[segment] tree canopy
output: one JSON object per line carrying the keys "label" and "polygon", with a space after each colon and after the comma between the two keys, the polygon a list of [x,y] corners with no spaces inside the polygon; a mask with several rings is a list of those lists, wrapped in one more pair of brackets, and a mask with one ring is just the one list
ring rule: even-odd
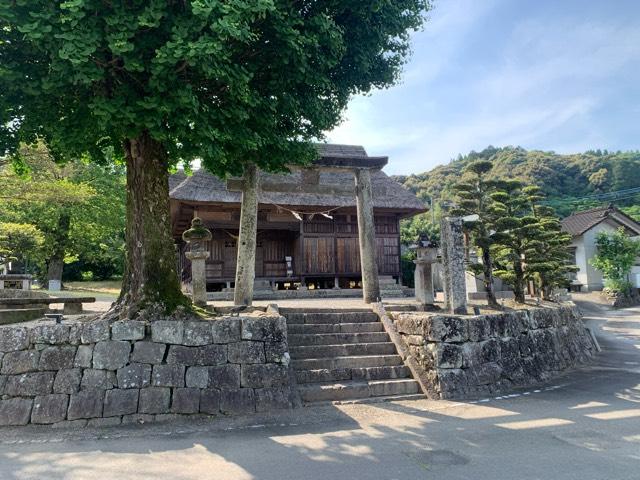
{"label": "tree canopy", "polygon": [[310,158],[312,150],[306,143],[336,125],[351,95],[393,85],[409,50],[409,31],[420,26],[429,0],[292,2],[272,0],[164,0],[117,2],[94,0],[20,0],[0,5],[0,149],[16,150],[20,142],[32,143],[37,138],[44,139],[56,158],[77,158],[89,152],[95,160],[114,154],[122,156],[122,142],[146,131],[167,150],[170,164],[200,158],[206,168],[220,175],[242,173],[242,163],[249,161],[268,169],[281,169],[284,163]]}
{"label": "tree canopy", "polygon": [[34,146],[21,146],[13,163],[0,167],[0,191],[3,198],[0,204],[0,222],[6,222],[0,229],[0,235],[7,225],[14,225],[12,231],[16,231],[16,224],[24,225],[23,231],[27,232],[33,229],[42,238],[38,243],[38,255],[30,254],[30,264],[41,278],[61,280],[63,263],[79,263],[80,270],[93,271],[100,277],[107,277],[122,272],[122,253],[124,226],[124,183],[123,168],[116,166],[101,166],[77,159],[60,166],[54,162],[44,144],[40,143]]}
{"label": "tree canopy", "polygon": [[605,279],[605,286],[611,290],[628,294],[631,288],[631,285],[628,278],[631,269],[640,253],[640,241],[630,238],[622,227],[613,233],[599,232],[596,238],[597,253],[590,261],[593,266],[602,273]]}
{"label": "tree canopy", "polygon": [[490,252],[493,241],[492,225],[495,221],[495,211],[492,196],[498,186],[496,181],[491,178],[491,172],[494,165],[488,160],[479,160],[469,163],[464,170],[464,175],[454,187],[456,196],[455,209],[450,213],[460,216],[475,216],[474,220],[466,223],[466,228],[471,234],[471,239],[474,245],[479,249],[482,256],[482,263],[470,265],[470,269],[477,273],[483,272],[483,278],[488,304],[493,307],[498,307],[493,288],[493,264]]}
{"label": "tree canopy", "polygon": [[618,191],[640,186],[640,151],[620,152],[612,152],[596,150],[573,154],[558,154],[554,152],[531,150],[510,146],[498,148],[490,146],[479,152],[473,151],[427,172],[396,177],[403,185],[420,196],[427,197],[434,197],[437,201],[454,199],[455,193],[453,187],[459,180],[465,167],[469,164],[481,160],[489,160],[493,163],[492,176],[496,179],[514,178],[526,185],[535,185],[539,187],[547,203],[554,208],[561,217],[567,216],[574,211],[593,207],[613,201],[628,213],[640,215],[633,207],[640,197],[640,193],[612,196],[599,202],[597,198],[583,199],[588,196]]}
{"label": "tree canopy", "polygon": [[33,225],[21,223],[0,222],[0,266],[16,260],[22,263],[23,272],[27,271],[29,261],[36,262],[42,257],[42,246],[44,242],[44,234]]}

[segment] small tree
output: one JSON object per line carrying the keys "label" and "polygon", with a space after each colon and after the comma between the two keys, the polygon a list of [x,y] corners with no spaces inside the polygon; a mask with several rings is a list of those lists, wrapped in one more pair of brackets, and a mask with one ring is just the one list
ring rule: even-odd
{"label": "small tree", "polygon": [[493,208],[493,200],[491,196],[496,190],[496,182],[488,179],[487,174],[492,170],[493,164],[489,161],[481,160],[470,163],[465,169],[465,174],[461,181],[454,186],[454,190],[457,196],[456,201],[456,208],[452,210],[452,214],[464,216],[477,215],[477,220],[466,223],[466,227],[471,234],[471,239],[474,245],[479,248],[482,256],[482,263],[471,267],[475,273],[482,272],[484,285],[486,292],[488,305],[495,308],[499,307],[494,293],[493,276],[493,261],[491,255],[491,247],[494,242],[492,231],[490,227],[495,219],[495,212]]}
{"label": "small tree", "polygon": [[605,286],[613,291],[622,293],[626,295],[630,294],[631,289],[631,285],[628,278],[631,269],[640,253],[640,241],[631,239],[622,227],[613,233],[599,232],[596,238],[597,254],[589,261],[597,270],[601,271],[605,279]]}
{"label": "small tree", "polygon": [[544,300],[550,300],[554,288],[568,285],[568,274],[577,270],[576,266],[571,263],[570,247],[571,243],[571,235],[562,231],[561,223],[553,208],[539,203],[545,198],[541,193],[540,188],[536,186],[528,186],[522,189],[529,203],[532,215],[537,219],[537,229],[530,238],[528,248],[525,254],[526,264],[525,277],[534,281],[541,292]]}
{"label": "small tree", "polygon": [[500,190],[492,194],[493,207],[496,218],[494,225],[496,232],[493,236],[493,245],[492,249],[497,267],[495,274],[513,288],[516,302],[524,303],[526,279],[525,264],[526,253],[530,250],[539,230],[538,221],[529,211],[527,197],[522,193],[523,185],[518,180],[508,180],[500,183]]}
{"label": "small tree", "polygon": [[29,260],[34,261],[41,253],[41,248],[44,242],[44,235],[34,225],[19,223],[0,223],[0,257],[1,263],[7,263],[14,260],[22,263],[25,273],[27,272]]}
{"label": "small tree", "polygon": [[0,222],[34,224],[45,237],[39,257],[43,265],[39,265],[43,279],[62,281],[63,265],[73,258],[89,261],[103,257],[105,261],[119,267],[122,263],[122,246],[124,242],[124,169],[87,163],[80,159],[74,159],[63,165],[56,164],[43,142],[31,146],[21,145],[12,164],[0,169]]}

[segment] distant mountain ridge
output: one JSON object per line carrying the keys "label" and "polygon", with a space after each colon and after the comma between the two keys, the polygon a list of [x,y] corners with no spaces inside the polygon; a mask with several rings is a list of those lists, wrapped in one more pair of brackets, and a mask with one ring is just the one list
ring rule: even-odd
{"label": "distant mountain ridge", "polygon": [[[479,152],[473,151],[450,162],[423,173],[393,177],[418,196],[426,200],[434,198],[436,202],[453,198],[452,186],[459,180],[466,165],[475,160],[491,160],[494,164],[493,173],[500,178],[515,178],[541,187],[551,205],[555,207],[559,215],[566,216],[574,211],[597,206],[606,203],[613,203],[629,214],[640,220],[640,151],[613,152],[596,150],[573,154],[560,154],[509,146],[499,148],[490,146]],[[610,196],[606,194],[628,190],[638,187],[638,192],[624,192]]]}

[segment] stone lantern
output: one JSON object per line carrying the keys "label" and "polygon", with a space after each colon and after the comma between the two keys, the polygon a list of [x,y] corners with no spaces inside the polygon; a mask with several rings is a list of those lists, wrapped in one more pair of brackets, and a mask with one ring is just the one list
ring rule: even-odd
{"label": "stone lantern", "polygon": [[200,218],[194,217],[191,223],[191,228],[185,231],[182,236],[183,240],[190,246],[190,250],[184,254],[191,262],[191,277],[192,301],[196,306],[205,307],[207,302],[206,293],[206,272],[205,261],[209,256],[209,252],[206,246],[206,242],[212,240],[212,235],[210,231],[204,227]]}
{"label": "stone lantern", "polygon": [[422,305],[433,305],[435,300],[434,298],[433,279],[433,264],[438,261],[437,254],[438,248],[436,244],[421,236],[417,244],[411,246],[410,248],[416,251],[417,258],[414,262],[416,266],[414,278],[415,288],[415,299]]}

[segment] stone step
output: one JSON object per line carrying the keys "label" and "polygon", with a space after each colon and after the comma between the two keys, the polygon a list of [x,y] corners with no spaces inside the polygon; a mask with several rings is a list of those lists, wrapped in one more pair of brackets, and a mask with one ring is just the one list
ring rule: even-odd
{"label": "stone step", "polygon": [[385,304],[384,306],[386,311],[389,312],[413,312],[418,311],[418,305],[410,304]]}
{"label": "stone step", "polygon": [[384,366],[399,366],[403,364],[402,358],[396,354],[390,355],[362,355],[342,356],[330,358],[316,358],[294,359],[290,362],[294,369],[299,370],[332,369],[377,367]]}
{"label": "stone step", "polygon": [[303,402],[307,403],[327,401],[336,401],[383,396],[415,394],[419,392],[419,387],[416,381],[412,379],[393,379],[391,380],[361,381],[348,381],[336,383],[325,383],[303,384],[298,387]]}
{"label": "stone step", "polygon": [[315,324],[287,324],[288,331],[289,335],[302,334],[316,334],[339,333],[354,333],[377,332],[384,332],[384,327],[382,323],[378,321],[374,322],[360,323]]}
{"label": "stone step", "polygon": [[374,312],[336,312],[334,313],[297,313],[285,314],[288,324],[328,324],[351,323],[359,323],[376,322],[380,320]]}
{"label": "stone step", "polygon": [[343,405],[350,404],[360,404],[375,403],[397,401],[403,401],[422,400],[427,398],[423,393],[419,392],[420,393],[412,394],[398,395],[384,396],[361,398],[344,400],[331,402],[332,401],[324,402],[315,402],[314,405],[322,405],[323,403],[332,404],[339,404]]}
{"label": "stone step", "polygon": [[350,368],[329,369],[301,370],[296,371],[296,379],[299,384],[310,383],[335,382],[349,380],[378,380],[387,379],[406,378],[410,377],[410,372],[408,368],[404,366],[382,366],[380,367]]}
{"label": "stone step", "polygon": [[411,378],[405,378],[403,379],[381,380],[374,380],[368,382],[371,392],[371,396],[375,397],[386,396],[415,394],[420,392],[420,388],[418,382]]}
{"label": "stone step", "polygon": [[382,342],[378,343],[365,343],[347,344],[325,345],[297,346],[290,346],[289,351],[292,359],[317,358],[324,358],[344,356],[369,355],[383,355],[396,353],[395,345],[391,342]]}
{"label": "stone step", "polygon": [[376,367],[356,368],[352,369],[352,380],[379,380],[390,379],[411,378],[411,373],[409,368],[403,365],[398,366],[386,366]]}
{"label": "stone step", "polygon": [[321,334],[315,333],[293,334],[288,335],[289,346],[333,345],[340,344],[371,343],[389,342],[390,338],[386,332],[373,332],[371,333],[333,333]]}
{"label": "stone step", "polygon": [[357,308],[352,307],[347,309],[341,308],[334,308],[300,307],[280,307],[279,310],[280,314],[285,315],[293,314],[314,313],[351,313],[355,312],[362,313],[371,313],[372,309],[367,307]]}

